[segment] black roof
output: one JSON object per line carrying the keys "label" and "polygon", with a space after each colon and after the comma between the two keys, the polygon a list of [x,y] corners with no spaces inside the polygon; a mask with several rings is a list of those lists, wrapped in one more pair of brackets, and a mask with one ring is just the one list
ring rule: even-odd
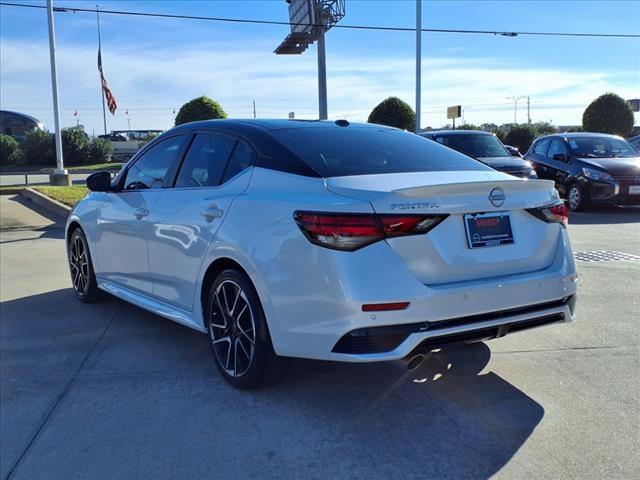
{"label": "black roof", "polygon": [[542,136],[536,139],[537,140],[544,138],[561,138],[565,139],[590,137],[617,138],[622,138],[621,136],[603,133],[589,132],[565,132],[563,133],[558,133]]}
{"label": "black roof", "polygon": [[225,130],[231,132],[247,131],[246,129],[267,131],[298,128],[346,128],[350,127],[365,128],[393,128],[381,125],[356,122],[352,123],[341,120],[336,121],[322,120],[284,119],[215,119],[186,123],[173,128],[169,131],[175,131],[179,129],[189,129],[187,130],[202,128]]}
{"label": "black roof", "polygon": [[495,135],[491,132],[480,130],[458,130],[446,129],[444,130],[435,130],[429,131],[421,132],[418,134],[422,136],[441,135],[457,135],[474,134]]}

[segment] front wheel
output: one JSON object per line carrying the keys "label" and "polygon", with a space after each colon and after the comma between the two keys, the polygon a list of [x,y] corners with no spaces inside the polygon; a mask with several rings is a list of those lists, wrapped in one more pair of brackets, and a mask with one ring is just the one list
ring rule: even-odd
{"label": "front wheel", "polygon": [[585,201],[584,196],[582,190],[578,184],[572,184],[569,188],[567,194],[568,205],[571,211],[575,211],[576,212],[581,211],[584,207]]}
{"label": "front wheel", "polygon": [[257,294],[250,280],[241,272],[234,270],[226,270],[219,274],[209,291],[205,318],[209,341],[216,365],[225,380],[235,387],[242,389],[251,389],[264,386],[277,380],[287,363],[285,359],[276,355],[273,348],[265,316]]}

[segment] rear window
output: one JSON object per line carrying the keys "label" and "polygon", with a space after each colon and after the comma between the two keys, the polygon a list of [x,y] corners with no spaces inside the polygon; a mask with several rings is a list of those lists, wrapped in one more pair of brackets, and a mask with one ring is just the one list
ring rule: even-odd
{"label": "rear window", "polygon": [[314,170],[323,177],[412,172],[449,171],[492,170],[483,164],[457,152],[415,134],[393,129],[356,126],[352,125],[347,127],[335,128],[303,128],[272,130],[271,134],[291,150]]}

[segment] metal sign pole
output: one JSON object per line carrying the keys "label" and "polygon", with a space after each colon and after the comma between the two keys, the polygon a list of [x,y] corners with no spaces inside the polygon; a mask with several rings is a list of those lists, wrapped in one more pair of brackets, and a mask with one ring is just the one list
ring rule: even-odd
{"label": "metal sign pole", "polygon": [[416,118],[415,129],[416,133],[420,132],[421,118],[420,119],[421,107],[421,6],[422,0],[416,0],[416,99],[415,120]]}
{"label": "metal sign pole", "polygon": [[53,16],[53,5],[52,0],[47,0],[48,28],[51,71],[52,89],[54,113],[55,139],[55,143],[57,167],[54,174],[63,175],[67,173],[64,169],[63,155],[60,123],[59,104],[56,61],[55,46],[54,19]]}
{"label": "metal sign pole", "polygon": [[325,42],[324,30],[322,29],[317,41],[318,69],[318,85],[319,107],[319,120],[328,120],[327,92],[326,73],[326,65]]}

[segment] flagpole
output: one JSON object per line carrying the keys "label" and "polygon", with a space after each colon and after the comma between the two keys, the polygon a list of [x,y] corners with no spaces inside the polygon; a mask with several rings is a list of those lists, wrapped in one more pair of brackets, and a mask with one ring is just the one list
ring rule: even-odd
{"label": "flagpole", "polygon": [[[107,128],[106,117],[104,92],[102,86],[102,78],[100,78],[100,88],[102,103],[103,120],[104,130],[104,134],[107,135]],[[96,5],[97,25],[98,35],[98,39],[99,47],[98,52],[99,58],[101,55],[101,34],[100,30],[99,11],[97,3]]]}

